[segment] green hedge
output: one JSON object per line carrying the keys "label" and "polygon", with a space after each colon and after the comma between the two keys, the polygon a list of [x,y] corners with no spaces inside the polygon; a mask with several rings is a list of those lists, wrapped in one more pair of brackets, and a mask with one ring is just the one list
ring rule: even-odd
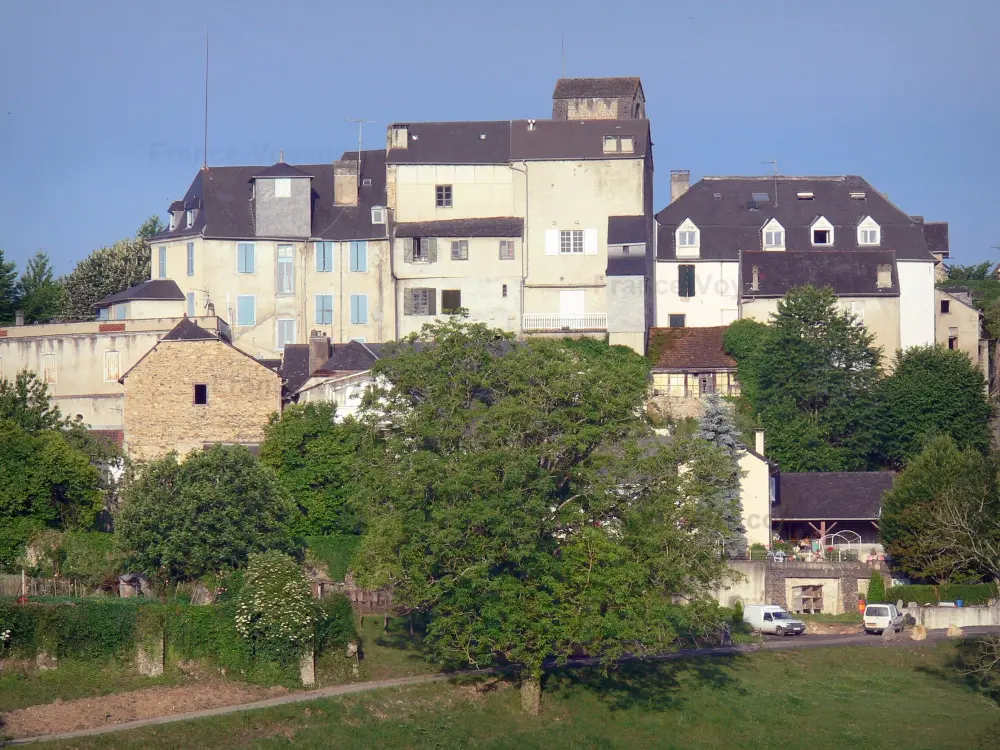
{"label": "green hedge", "polygon": [[921,605],[928,604],[935,604],[942,601],[953,602],[959,600],[968,605],[984,604],[990,599],[998,598],[998,589],[996,583],[982,584],[909,585],[890,587],[886,593],[886,600],[890,602],[903,601],[905,605],[913,601]]}
{"label": "green hedge", "polygon": [[41,651],[62,658],[76,658],[97,660],[130,658],[134,647],[139,605],[129,600],[87,600],[71,604],[30,603],[19,605],[8,599],[0,602],[0,630],[11,629],[11,639],[5,648],[11,655],[29,658]]}

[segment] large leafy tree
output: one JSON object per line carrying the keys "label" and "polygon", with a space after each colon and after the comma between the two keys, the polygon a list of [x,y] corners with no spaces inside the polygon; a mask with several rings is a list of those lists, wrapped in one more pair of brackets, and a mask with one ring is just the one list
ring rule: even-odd
{"label": "large leafy tree", "polygon": [[261,466],[246,448],[216,446],[205,452],[191,452],[182,463],[174,453],[146,465],[124,491],[123,506],[116,519],[116,531],[121,549],[132,568],[164,582],[190,580],[206,574],[243,567],[251,553],[275,550],[298,554],[299,550],[291,531],[296,509],[270,469]]}
{"label": "large leafy tree", "polygon": [[4,260],[4,252],[0,248],[0,325],[13,322],[14,314],[18,304],[16,263]]}
{"label": "large leafy tree", "polygon": [[1000,573],[1000,552],[990,554],[989,549],[1000,549],[1000,510],[997,499],[997,471],[995,460],[974,449],[961,450],[950,436],[938,436],[928,441],[922,451],[908,462],[904,471],[895,478],[892,488],[883,499],[880,529],[882,539],[896,566],[914,578],[938,581],[977,579],[983,572]]}
{"label": "large leafy tree", "polygon": [[49,322],[61,314],[64,304],[64,287],[54,279],[52,266],[46,253],[38,251],[28,262],[18,282],[19,307],[25,313],[25,322],[29,324]]}
{"label": "large leafy tree", "polygon": [[158,217],[152,217],[144,223],[135,237],[121,240],[108,247],[100,248],[78,263],[74,270],[62,280],[66,295],[64,316],[71,319],[91,319],[94,314],[93,305],[102,298],[122,291],[150,278],[150,247],[148,241],[154,229],[160,226]]}
{"label": "large leafy tree", "polygon": [[898,467],[918,454],[928,438],[934,435],[949,435],[961,449],[972,448],[984,453],[988,450],[991,438],[990,422],[993,410],[986,396],[986,383],[981,371],[964,353],[937,346],[923,346],[897,352],[892,365],[892,374],[881,382],[878,389],[878,401],[880,408],[880,452],[888,463]]}
{"label": "large leafy tree", "polygon": [[880,378],[881,350],[874,345],[874,337],[851,314],[839,309],[834,291],[807,286],[791,290],[778,304],[777,311],[758,341],[748,341],[743,354],[735,352],[746,397],[769,436],[770,454],[785,471],[835,471],[865,469],[874,446],[872,410],[876,386]]}
{"label": "large leafy tree", "polygon": [[266,429],[260,455],[261,462],[274,470],[281,484],[298,505],[303,514],[296,530],[306,535],[324,535],[334,533],[358,534],[362,527],[362,518],[356,499],[359,478],[357,458],[362,428],[354,421],[338,424],[334,422],[335,405],[324,403],[287,406],[280,416],[274,415]]}
{"label": "large leafy tree", "polygon": [[726,553],[735,553],[746,552],[747,542],[742,521],[742,509],[740,495],[741,470],[738,462],[740,453],[743,449],[739,432],[733,416],[733,407],[721,399],[718,393],[714,393],[705,401],[699,425],[698,437],[707,441],[719,449],[729,459],[730,471],[725,479],[723,492],[712,496],[711,500],[720,502],[717,512],[724,518],[728,531],[724,543]]}
{"label": "large leafy tree", "polygon": [[[718,542],[729,531],[710,498],[718,494],[731,466],[727,456],[703,440],[661,445],[651,436],[642,416],[649,365],[629,350],[591,341],[530,340],[517,345],[507,333],[453,319],[424,327],[373,368],[380,384],[366,398],[362,417],[370,429],[365,450],[367,527],[357,567],[367,585],[393,585],[396,601],[430,616],[426,643],[441,662],[486,665],[499,655],[524,667],[522,694],[527,711],[538,711],[543,659],[564,658],[579,649],[606,660],[668,648],[680,631],[714,623],[710,592],[725,573]],[[674,593],[690,597],[691,607],[671,604]]]}

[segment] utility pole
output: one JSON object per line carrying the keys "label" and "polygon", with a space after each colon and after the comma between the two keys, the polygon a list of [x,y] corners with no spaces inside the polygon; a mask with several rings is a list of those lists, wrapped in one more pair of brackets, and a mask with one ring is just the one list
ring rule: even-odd
{"label": "utility pole", "polygon": [[346,122],[358,124],[359,135],[358,140],[358,186],[361,186],[362,163],[363,137],[363,126],[366,124],[374,124],[378,122],[376,120],[358,119],[348,118]]}
{"label": "utility pole", "polygon": [[203,167],[203,169],[207,169],[207,154],[208,132],[209,78],[209,33],[206,28],[205,74],[205,82],[204,127]]}

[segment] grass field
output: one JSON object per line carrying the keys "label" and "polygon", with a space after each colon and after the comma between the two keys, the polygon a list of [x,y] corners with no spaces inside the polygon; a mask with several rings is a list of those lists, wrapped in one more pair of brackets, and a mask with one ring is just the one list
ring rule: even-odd
{"label": "grass field", "polygon": [[542,716],[532,718],[521,714],[517,689],[505,682],[427,685],[152,728],[50,745],[69,748],[294,747],[303,748],[675,748],[885,748],[995,748],[1000,731],[1000,711],[957,678],[951,667],[952,645],[930,648],[841,647],[723,657],[655,665],[632,665],[610,675],[584,670],[550,674],[545,681]]}

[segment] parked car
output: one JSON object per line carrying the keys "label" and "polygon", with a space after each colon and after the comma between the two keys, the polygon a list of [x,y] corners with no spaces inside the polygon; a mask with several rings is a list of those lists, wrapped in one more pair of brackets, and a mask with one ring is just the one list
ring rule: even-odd
{"label": "parked car", "polygon": [[758,632],[777,635],[802,635],[805,631],[805,623],[792,617],[778,605],[770,605],[756,604],[744,606],[743,620],[748,623]]}
{"label": "parked car", "polygon": [[896,632],[900,632],[903,628],[903,617],[894,604],[882,603],[878,604],[868,604],[865,609],[863,617],[863,624],[864,632],[880,634],[885,630],[891,628]]}

